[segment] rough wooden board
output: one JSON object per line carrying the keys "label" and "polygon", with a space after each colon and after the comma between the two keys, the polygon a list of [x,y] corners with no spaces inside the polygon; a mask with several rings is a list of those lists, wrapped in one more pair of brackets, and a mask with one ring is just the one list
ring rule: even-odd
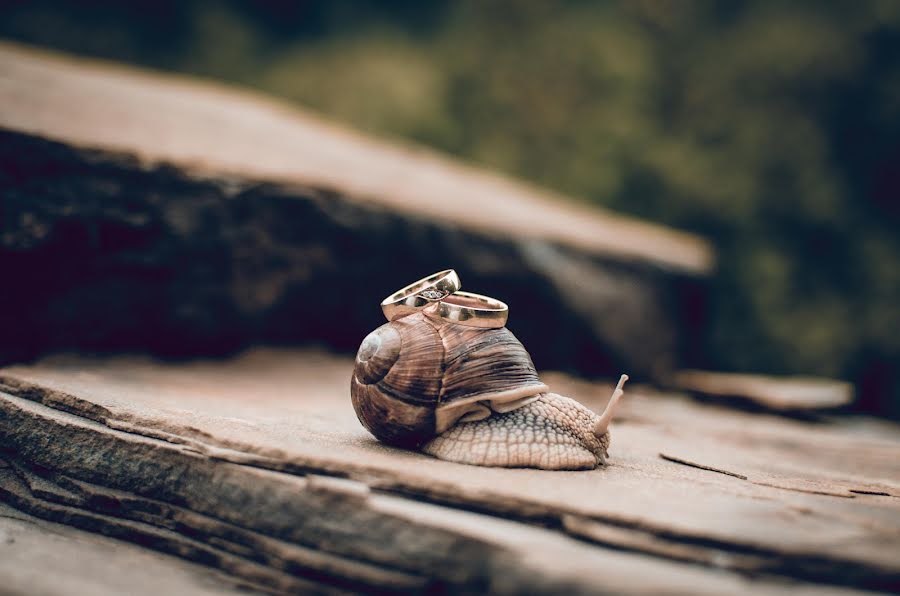
{"label": "rough wooden board", "polygon": [[235,594],[249,595],[254,593],[247,585],[237,586],[233,580],[206,567],[188,563],[175,557],[163,556],[139,547],[33,517],[0,503],[0,593],[19,596],[117,596],[125,593],[135,596],[155,596],[161,594],[192,596]]}
{"label": "rough wooden board", "polygon": [[[477,589],[494,593],[574,593],[649,594],[672,593],[717,594],[798,593],[850,594],[855,592],[833,588],[811,587],[800,584],[759,580],[753,582],[726,572],[716,571],[590,546],[554,532],[508,521],[387,496],[373,496],[360,504],[406,520],[421,531],[446,529],[459,537],[456,549],[471,547],[472,540],[493,542],[498,553],[510,548],[517,553],[513,566],[488,578],[482,578]],[[156,549],[140,535],[129,535],[120,531],[135,523],[127,521],[143,506],[145,525],[173,525],[160,516],[155,520],[146,511],[158,512],[155,503],[130,494],[77,483],[89,498],[82,501],[95,520],[103,521],[92,530],[121,536]],[[51,482],[30,480],[32,486],[43,484],[43,496],[14,502],[17,506],[75,525],[83,524],[84,511],[58,506],[60,487],[54,485],[49,496],[46,491]],[[291,551],[299,550],[296,545],[284,543],[273,549],[271,538],[258,537],[244,546],[246,558],[264,558],[277,576],[277,569],[291,569]],[[192,525],[189,519],[175,517],[185,543],[216,523]],[[405,581],[399,587],[400,593],[446,590],[454,592],[464,586],[431,584],[418,587]],[[216,547],[236,550],[243,545],[232,536],[215,541]],[[356,586],[367,591],[393,592],[392,585],[381,583]],[[98,583],[113,583],[119,580],[115,573],[96,571]],[[302,585],[289,587],[286,592],[319,592],[318,587]],[[176,542],[173,546],[181,557],[190,557],[193,553]],[[6,496],[9,485],[3,481],[5,473],[0,468],[0,491]],[[529,584],[523,584],[522,579],[535,571],[542,574]],[[18,510],[6,507],[14,518],[32,518]],[[69,579],[65,569],[60,569],[56,581],[63,582]],[[470,567],[478,568],[481,562],[471,553]],[[147,589],[166,587],[150,581]],[[39,522],[51,528],[67,528],[61,525]],[[207,560],[207,564],[215,568],[221,561]],[[337,591],[330,585],[320,587],[327,592]],[[27,576],[35,570],[26,566],[23,570]],[[105,554],[106,545],[101,544],[99,555]],[[228,570],[243,578],[232,566]],[[50,556],[60,556],[58,547]],[[71,486],[72,479],[64,479]],[[34,475],[26,470],[22,474]]]}
{"label": "rough wooden board", "polygon": [[126,151],[149,161],[166,161],[216,171],[323,186],[383,204],[496,234],[522,234],[588,249],[599,254],[614,254],[696,273],[709,272],[714,260],[709,246],[697,237],[576,204],[564,204],[552,193],[453,161],[423,148],[375,140],[333,125],[298,109],[249,92],[177,76],[163,75],[93,60],[77,59],[4,42],[0,47],[0,126],[80,145]]}
{"label": "rough wooden board", "polygon": [[[89,427],[97,449],[115,436],[137,454],[160,447],[145,435],[168,441],[177,452],[247,467],[349,478],[381,495],[410,498],[455,509],[475,511],[561,532],[586,542],[709,567],[818,582],[888,588],[900,579],[900,440],[895,426],[837,420],[816,424],[733,411],[633,390],[626,396],[621,420],[613,425],[612,466],[591,472],[568,473],[467,467],[385,447],[373,441],[357,423],[346,395],[351,362],[320,353],[256,351],[232,361],[161,365],[145,360],[54,359],[32,367],[13,367],[2,371],[2,391],[44,404],[6,396],[1,403],[7,418],[15,414],[19,422],[0,423],[0,441],[14,446],[21,458],[67,471],[83,480],[137,493],[153,488],[134,484],[127,467],[116,461],[125,452],[104,448],[100,472],[81,459],[80,450],[41,446],[34,433],[63,440],[61,427]],[[601,407],[609,389],[550,374],[544,378],[555,390],[575,396],[595,408]],[[495,562],[485,573],[490,576],[508,563]],[[745,479],[701,468],[726,470]],[[76,414],[69,419],[59,409]]]}
{"label": "rough wooden board", "polygon": [[503,298],[513,309],[509,327],[529,346],[533,360],[543,367],[566,367],[587,375],[612,375],[625,366],[634,377],[663,378],[676,366],[688,365],[703,327],[697,319],[705,296],[703,281],[650,266],[599,258],[528,237],[499,237],[372,206],[320,188],[281,185],[231,177],[203,178],[170,166],[142,167],[131,155],[78,148],[0,129],[0,278],[5,290],[0,322],[6,341],[0,342],[0,364],[30,360],[53,351],[149,352],[167,357],[223,355],[252,344],[322,343],[334,349],[354,353],[365,334],[384,322],[378,305],[386,293],[426,274],[452,266],[461,274],[464,287]]}
{"label": "rough wooden board", "polygon": [[7,340],[0,343],[0,365],[61,351],[148,352],[169,358],[231,354],[247,345],[321,343],[335,350],[353,352],[367,333],[383,321],[378,305],[387,293],[435,271],[455,267],[463,278],[463,287],[501,298],[511,306],[510,327],[528,347],[539,367],[568,369],[590,376],[614,375],[624,367],[636,378],[664,379],[677,367],[699,366],[706,286],[703,278],[654,263],[593,253],[520,234],[496,234],[359,200],[348,194],[307,185],[286,185],[230,174],[202,176],[184,165],[142,164],[133,154],[90,149],[0,128],[0,280],[5,290],[0,323]]}
{"label": "rough wooden board", "polygon": [[743,401],[767,409],[788,412],[809,412],[838,408],[850,404],[853,399],[853,386],[848,383],[830,379],[799,377],[777,377],[762,375],[727,373],[693,370],[686,370],[677,372],[672,381],[672,386],[677,389],[691,392],[710,399],[733,400]]}
{"label": "rough wooden board", "polygon": [[[267,511],[255,518],[256,510],[219,509],[220,516],[262,526],[272,533],[293,532],[298,538],[293,542],[268,537],[225,521],[217,521],[191,509],[75,480],[43,469],[44,478],[15,462],[0,461],[0,495],[15,506],[41,517],[134,541],[144,546],[202,562],[276,592],[306,592],[309,588],[279,571],[316,577],[328,584],[380,592],[405,592],[578,593],[643,594],[676,593],[712,594],[851,593],[842,590],[763,580],[748,581],[740,576],[593,547],[551,531],[489,517],[383,495],[370,496],[347,481],[306,476],[289,501],[266,499],[264,503],[301,513],[311,497],[326,497],[325,509],[314,512],[318,529],[309,528],[303,515],[287,515],[274,523]],[[361,555],[313,568],[296,565],[295,551],[306,549],[301,544],[318,541],[324,559],[341,560],[326,551],[358,549],[357,541],[372,541],[372,535],[385,531],[384,525],[395,526],[387,539],[381,538],[381,549],[366,553],[373,564],[385,566],[382,576],[401,573],[391,568],[421,565],[430,558],[436,566],[421,568],[432,576],[422,588],[408,581],[363,583],[373,575],[351,573]],[[259,475],[257,471],[237,466],[230,471],[246,475],[245,496],[268,495],[271,488],[277,491],[278,475]],[[165,452],[178,449],[160,444],[152,459],[135,460],[146,473],[172,466]],[[211,510],[224,503],[215,492],[198,501],[196,490],[180,493],[200,509]],[[403,547],[435,547],[435,537],[456,537],[447,544],[452,550],[424,548],[421,553]],[[355,530],[354,539],[334,542],[339,533]],[[360,526],[359,510],[376,517]],[[272,570],[260,570],[252,561],[264,561]],[[205,487],[194,483],[190,488],[224,489],[221,484]],[[244,562],[221,551],[242,552]],[[178,484],[181,476],[169,474],[164,480]],[[346,577],[334,578],[335,570],[351,571]],[[35,405],[25,408],[37,412],[47,409]],[[296,532],[295,524],[303,525],[303,532]],[[352,504],[353,514],[341,505]],[[85,451],[75,444],[74,451]]]}

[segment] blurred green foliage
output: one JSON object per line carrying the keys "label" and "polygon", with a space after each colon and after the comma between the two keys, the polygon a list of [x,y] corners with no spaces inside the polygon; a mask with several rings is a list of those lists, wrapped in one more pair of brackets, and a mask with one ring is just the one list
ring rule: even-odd
{"label": "blurred green foliage", "polygon": [[714,283],[708,352],[713,364],[723,369],[836,376],[857,381],[865,409],[900,415],[900,7],[894,0],[833,2],[705,1],[560,2],[544,0],[431,2],[277,1],[212,3],[201,0],[124,3],[93,1],[6,2],[2,11],[1,35],[69,50],[240,82],[293,100],[377,134],[409,138],[609,208],[704,234],[716,244],[721,265]]}

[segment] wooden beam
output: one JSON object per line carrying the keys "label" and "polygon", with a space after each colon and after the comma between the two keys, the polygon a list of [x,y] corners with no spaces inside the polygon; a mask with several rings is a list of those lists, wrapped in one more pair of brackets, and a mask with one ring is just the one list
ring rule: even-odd
{"label": "wooden beam", "polygon": [[[568,473],[475,467],[450,463],[380,445],[358,423],[349,402],[346,380],[353,362],[317,351],[255,351],[226,362],[205,361],[166,365],[135,358],[93,359],[67,357],[0,370],[0,438],[10,469],[0,483],[4,500],[32,515],[114,535],[192,559],[212,548],[204,564],[283,592],[291,578],[339,581],[349,589],[483,591],[658,593],[663,590],[698,593],[769,593],[787,579],[792,591],[815,593],[841,587],[886,589],[900,581],[900,438],[897,427],[880,423],[835,420],[818,424],[729,410],[633,388],[624,399],[621,418],[613,424],[609,466],[592,471]],[[609,388],[550,373],[543,380],[598,411],[609,394]],[[264,565],[266,573],[237,565],[243,557]]]}
{"label": "wooden beam", "polygon": [[698,237],[577,203],[543,189],[456,161],[420,146],[365,136],[291,105],[252,92],[204,81],[57,54],[10,43],[0,43],[0,126],[80,146],[128,152],[148,162],[165,162],[212,172],[325,187],[348,196],[489,233],[547,240],[599,255],[612,255],[699,275],[710,272],[714,258],[709,245]]}
{"label": "wooden beam", "polygon": [[594,377],[629,372],[636,378],[660,380],[677,368],[703,366],[695,359],[703,326],[705,283],[713,261],[708,245],[696,237],[592,209],[425,150],[365,137],[259,95],[209,83],[0,43],[0,280],[4,281],[6,308],[0,309],[0,324],[10,339],[0,344],[0,363],[32,358],[55,350],[146,351],[170,357],[228,353],[255,343],[320,343],[349,352],[382,320],[377,304],[391,291],[434,271],[456,267],[466,289],[496,296],[511,305],[509,328],[523,341],[539,368],[568,368]]}

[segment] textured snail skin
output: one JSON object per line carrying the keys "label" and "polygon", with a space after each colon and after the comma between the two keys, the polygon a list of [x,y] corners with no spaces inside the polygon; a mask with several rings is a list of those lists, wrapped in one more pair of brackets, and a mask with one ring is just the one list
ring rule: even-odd
{"label": "textured snail skin", "polygon": [[423,446],[422,451],[438,458],[455,462],[494,467],[529,467],[550,470],[569,470],[592,469],[605,462],[610,440],[609,431],[598,437],[592,432],[600,417],[574,400],[554,393],[545,393],[538,400],[505,414],[496,414],[486,419],[474,422],[459,423]]}

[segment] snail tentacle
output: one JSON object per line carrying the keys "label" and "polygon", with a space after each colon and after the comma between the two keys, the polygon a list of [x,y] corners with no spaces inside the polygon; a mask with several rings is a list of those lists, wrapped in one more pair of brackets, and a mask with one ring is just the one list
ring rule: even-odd
{"label": "snail tentacle", "polygon": [[598,439],[607,433],[609,425],[612,419],[621,397],[624,393],[623,387],[625,382],[629,379],[628,375],[622,374],[616,387],[604,411],[599,417],[593,428],[593,433]]}

